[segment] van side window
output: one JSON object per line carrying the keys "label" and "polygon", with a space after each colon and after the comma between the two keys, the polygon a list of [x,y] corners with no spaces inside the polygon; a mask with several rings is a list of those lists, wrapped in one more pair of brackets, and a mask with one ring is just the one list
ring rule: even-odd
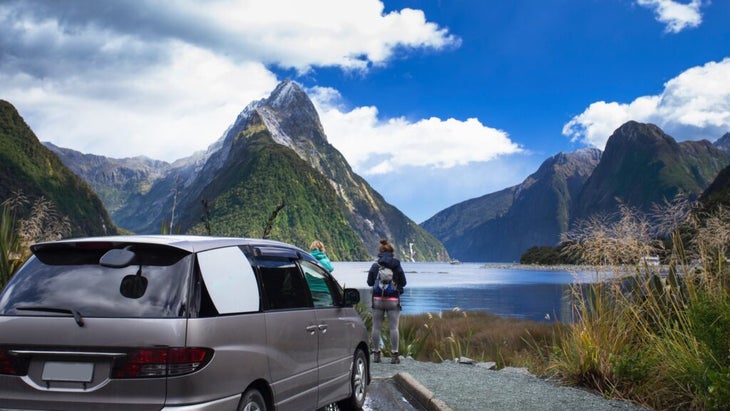
{"label": "van side window", "polygon": [[289,259],[261,257],[257,259],[265,299],[265,308],[274,310],[279,309],[306,308],[311,306],[306,283],[300,271],[295,263]]}
{"label": "van side window", "polygon": [[208,293],[219,314],[228,314],[260,311],[260,300],[258,284],[252,266],[239,247],[226,247],[197,253],[199,267]]}
{"label": "van side window", "polygon": [[302,269],[304,272],[308,287],[312,297],[313,303],[315,307],[330,307],[335,305],[335,300],[333,297],[331,283],[330,279],[322,272],[320,268],[309,262],[302,260],[301,265]]}

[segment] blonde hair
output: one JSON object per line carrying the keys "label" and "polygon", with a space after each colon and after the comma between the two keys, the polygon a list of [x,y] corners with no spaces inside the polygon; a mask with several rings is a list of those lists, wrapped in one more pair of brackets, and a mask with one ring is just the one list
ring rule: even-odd
{"label": "blonde hair", "polygon": [[310,250],[318,250],[324,252],[326,252],[324,244],[320,241],[319,240],[315,240],[311,243],[310,248]]}
{"label": "blonde hair", "polygon": [[379,243],[380,241],[379,252],[394,252],[394,247],[389,243],[387,239],[383,238],[379,239]]}

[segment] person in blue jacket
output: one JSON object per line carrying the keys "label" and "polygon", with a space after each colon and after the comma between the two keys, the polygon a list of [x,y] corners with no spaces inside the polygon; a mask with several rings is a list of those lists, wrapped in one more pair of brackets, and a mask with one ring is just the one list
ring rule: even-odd
{"label": "person in blue jacket", "polygon": [[323,243],[318,240],[314,240],[310,246],[310,254],[318,260],[320,264],[324,267],[330,272],[334,272],[334,267],[331,261],[327,255],[325,247]]}
{"label": "person in blue jacket", "polygon": [[[394,247],[385,239],[381,239],[379,249],[377,262],[373,263],[368,273],[367,284],[373,288],[371,347],[374,357],[373,361],[377,363],[381,362],[380,347],[380,330],[386,314],[389,325],[389,331],[391,354],[391,364],[400,364],[399,353],[399,319],[401,310],[400,297],[407,283],[405,274],[400,262],[394,255]],[[380,286],[381,266],[392,271],[392,278],[389,282],[390,286],[383,291],[375,292],[376,288]]]}

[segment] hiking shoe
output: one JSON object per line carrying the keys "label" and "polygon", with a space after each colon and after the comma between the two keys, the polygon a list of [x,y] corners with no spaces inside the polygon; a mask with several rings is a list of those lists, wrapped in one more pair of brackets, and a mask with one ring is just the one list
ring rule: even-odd
{"label": "hiking shoe", "polygon": [[400,361],[398,352],[394,352],[392,355],[391,360],[391,364],[400,364]]}
{"label": "hiking shoe", "polygon": [[380,351],[374,351],[373,354],[374,357],[373,360],[374,363],[380,363],[381,361],[381,356]]}

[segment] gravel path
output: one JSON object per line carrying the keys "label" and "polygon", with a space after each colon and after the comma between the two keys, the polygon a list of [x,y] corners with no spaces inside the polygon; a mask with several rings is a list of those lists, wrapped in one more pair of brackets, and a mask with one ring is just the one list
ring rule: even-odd
{"label": "gravel path", "polygon": [[523,369],[507,368],[500,370],[491,370],[479,364],[460,364],[452,362],[438,363],[420,362],[407,358],[397,365],[390,364],[387,358],[383,363],[370,365],[372,377],[378,379],[389,379],[400,373],[406,373],[433,394],[433,396],[455,411],[499,410],[647,410],[630,403],[610,400],[585,390],[563,386],[535,376]]}

